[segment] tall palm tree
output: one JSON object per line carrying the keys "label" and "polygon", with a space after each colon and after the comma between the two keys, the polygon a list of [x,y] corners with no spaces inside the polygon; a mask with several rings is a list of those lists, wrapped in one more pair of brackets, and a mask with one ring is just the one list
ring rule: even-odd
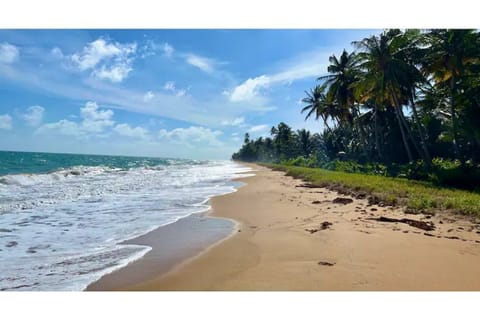
{"label": "tall palm tree", "polygon": [[301,153],[305,158],[309,157],[313,149],[312,137],[310,132],[309,131],[305,129],[300,129],[302,130],[297,130],[297,135],[299,143],[299,148]]}
{"label": "tall palm tree", "polygon": [[357,61],[355,53],[349,53],[344,49],[339,59],[334,55],[330,56],[329,59],[330,64],[327,69],[329,74],[318,78],[317,80],[324,81],[324,85],[328,86],[327,98],[331,101],[336,101],[339,110],[340,120],[352,125],[354,117],[358,116],[358,111],[355,106],[355,98],[353,85],[357,80],[357,71],[356,67]]}
{"label": "tall palm tree", "polygon": [[302,99],[302,102],[306,104],[306,106],[302,108],[301,113],[307,112],[305,120],[309,119],[313,115],[315,115],[315,120],[322,118],[324,124],[326,128],[330,131],[331,129],[328,123],[329,118],[335,122],[337,116],[335,108],[332,104],[328,102],[325,92],[326,88],[326,85],[318,85],[309,91],[305,91],[306,97]]}
{"label": "tall palm tree", "polygon": [[[422,157],[427,167],[430,167],[431,161],[430,151],[428,151],[426,130],[424,128],[418,114],[416,102],[417,98],[417,91],[421,90],[424,86],[428,84],[427,80],[419,69],[424,57],[424,50],[421,48],[425,46],[425,40],[419,29],[408,29],[399,35],[400,49],[397,53],[397,58],[404,62],[409,66],[404,83],[404,94],[406,97],[406,103],[408,104],[412,111],[413,122],[419,137],[421,150],[420,150],[414,139],[413,143],[418,152]],[[409,129],[408,124],[405,128]]]}
{"label": "tall palm tree", "polygon": [[429,46],[424,62],[424,70],[431,76],[436,86],[448,88],[450,101],[450,109],[451,127],[453,139],[452,141],[455,157],[464,162],[464,160],[459,143],[458,112],[457,98],[459,94],[461,81],[469,74],[469,68],[473,65],[478,65],[480,57],[478,48],[480,43],[478,33],[474,30],[446,29],[432,30],[427,34],[427,39]]}
{"label": "tall palm tree", "polygon": [[414,72],[415,67],[404,60],[401,53],[403,43],[402,34],[399,30],[389,30],[384,32],[379,36],[372,36],[353,43],[360,52],[358,55],[360,61],[359,68],[363,70],[363,76],[357,84],[357,92],[361,92],[365,99],[373,100],[376,106],[385,105],[394,107],[394,109],[406,153],[409,161],[413,161],[413,155],[408,141],[410,140],[422,156],[420,149],[413,136],[402,109],[408,99],[409,80]]}
{"label": "tall palm tree", "polygon": [[276,128],[272,127],[271,131],[273,143],[275,147],[277,155],[284,156],[287,160],[293,155],[295,150],[297,146],[294,143],[294,134],[290,126],[281,121]]}
{"label": "tall palm tree", "polygon": [[365,122],[358,119],[361,115],[355,94],[355,85],[359,78],[360,72],[357,67],[358,63],[357,55],[353,52],[349,53],[344,49],[339,59],[334,55],[329,57],[330,64],[327,69],[328,74],[320,77],[316,80],[325,81],[324,84],[328,86],[327,97],[328,101],[334,102],[338,109],[337,113],[339,114],[341,126],[346,124],[352,128],[354,133],[360,137],[359,143],[364,147],[361,148],[365,156],[367,156],[367,134],[362,126]]}

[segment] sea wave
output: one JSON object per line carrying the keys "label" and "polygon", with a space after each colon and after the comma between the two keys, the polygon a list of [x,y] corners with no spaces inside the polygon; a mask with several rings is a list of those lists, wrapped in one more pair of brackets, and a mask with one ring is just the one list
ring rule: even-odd
{"label": "sea wave", "polygon": [[102,166],[75,166],[70,168],[64,169],[62,168],[48,173],[38,174],[19,174],[5,175],[0,177],[0,184],[9,185],[30,186],[43,183],[56,182],[63,179],[68,178],[72,178],[77,176],[90,175],[97,175],[106,173],[122,171],[124,169],[118,168],[113,168]]}
{"label": "sea wave", "polygon": [[14,174],[0,177],[0,224],[3,230],[0,234],[0,253],[6,262],[0,265],[0,289],[17,290],[78,290],[101,275],[145,254],[146,249],[121,246],[119,242],[145,233],[153,228],[174,222],[193,213],[208,210],[207,199],[213,196],[236,191],[229,179],[250,175],[249,169],[229,161],[214,161],[190,162],[181,161],[155,165],[145,164],[133,167],[91,166],[74,166],[40,174]]}

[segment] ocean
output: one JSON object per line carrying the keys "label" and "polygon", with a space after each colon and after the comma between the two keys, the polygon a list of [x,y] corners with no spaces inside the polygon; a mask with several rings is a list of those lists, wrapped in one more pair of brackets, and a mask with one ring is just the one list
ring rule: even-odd
{"label": "ocean", "polygon": [[250,175],[249,169],[231,161],[203,161],[139,157],[15,152],[0,151],[0,290],[53,291],[82,290],[105,274],[122,267],[146,254],[152,248],[144,246],[119,244],[124,241],[141,235],[195,213],[204,212],[210,209],[207,202],[210,197],[236,191],[235,184],[231,183],[231,179]]}

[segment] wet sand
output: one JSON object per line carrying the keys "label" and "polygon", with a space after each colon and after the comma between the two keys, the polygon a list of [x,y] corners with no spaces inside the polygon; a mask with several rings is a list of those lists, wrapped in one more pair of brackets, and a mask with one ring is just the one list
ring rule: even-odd
{"label": "wet sand", "polygon": [[[103,277],[94,289],[99,290],[480,290],[480,224],[467,218],[438,213],[434,216],[405,214],[401,208],[383,207],[368,204],[367,199],[353,199],[346,204],[335,203],[338,197],[351,198],[323,188],[310,188],[302,186],[302,181],[285,176],[283,172],[277,172],[251,164],[256,176],[240,180],[248,184],[234,193],[211,199],[212,208],[210,216],[227,218],[237,221],[236,234],[203,250],[193,258],[168,260],[143,258],[137,261],[142,265],[131,264],[119,271],[123,274],[108,285],[102,283]],[[381,217],[421,221],[434,226],[434,230],[424,230],[407,223],[377,221]],[[174,241],[182,236],[173,234],[170,240]],[[168,269],[161,266],[166,263],[170,263]]]}
{"label": "wet sand", "polygon": [[230,236],[235,230],[236,222],[232,220],[228,219],[208,217],[200,212],[181,219],[174,223],[160,227],[142,236],[124,242],[121,244],[149,246],[153,249],[140,259],[129,264],[125,267],[103,276],[102,278],[88,286],[86,291],[97,291],[116,290],[145,281],[157,276],[160,273],[165,273],[182,263],[201,253],[216,243]]}

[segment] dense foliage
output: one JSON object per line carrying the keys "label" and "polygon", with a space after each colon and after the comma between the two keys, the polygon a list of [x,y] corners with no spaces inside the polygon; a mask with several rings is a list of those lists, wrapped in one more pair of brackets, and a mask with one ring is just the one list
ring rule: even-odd
{"label": "dense foliage", "polygon": [[475,188],[479,186],[480,140],[480,36],[477,30],[400,30],[392,29],[352,43],[355,50],[349,53],[345,49],[339,57],[331,55],[327,74],[319,77],[318,84],[305,93],[303,112],[309,118],[322,121],[325,130],[319,134],[313,134],[305,130],[294,131],[284,123],[272,128],[270,137],[251,140],[247,133],[243,147],[231,158],[246,161],[279,162],[311,167],[318,166],[330,169],[398,176],[429,180],[448,185]]}

